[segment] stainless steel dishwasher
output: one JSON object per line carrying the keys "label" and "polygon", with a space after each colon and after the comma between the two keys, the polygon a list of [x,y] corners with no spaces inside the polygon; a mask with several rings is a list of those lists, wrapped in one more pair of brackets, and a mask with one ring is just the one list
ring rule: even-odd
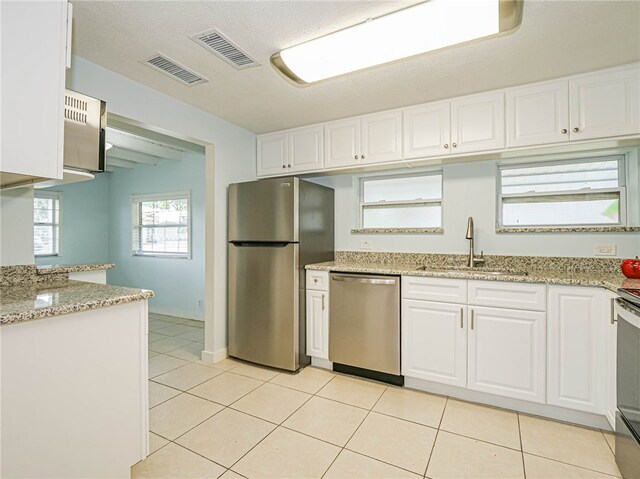
{"label": "stainless steel dishwasher", "polygon": [[329,358],[333,363],[334,370],[368,377],[400,385],[404,383],[400,367],[400,277],[360,274],[330,273],[329,342]]}

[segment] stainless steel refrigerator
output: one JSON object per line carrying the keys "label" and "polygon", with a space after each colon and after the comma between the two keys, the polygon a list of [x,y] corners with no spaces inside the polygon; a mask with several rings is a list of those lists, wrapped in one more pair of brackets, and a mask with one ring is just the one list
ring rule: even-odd
{"label": "stainless steel refrigerator", "polygon": [[306,354],[305,264],[334,260],[334,194],[333,189],[291,177],[234,184],[229,185],[228,304],[229,343],[228,352],[230,356],[263,365],[293,371],[308,364],[311,360]]}

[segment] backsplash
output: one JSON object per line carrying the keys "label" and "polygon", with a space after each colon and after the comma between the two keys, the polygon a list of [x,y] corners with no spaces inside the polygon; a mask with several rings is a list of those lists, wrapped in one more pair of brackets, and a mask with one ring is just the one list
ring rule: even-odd
{"label": "backsplash", "polygon": [[[530,271],[534,270],[573,271],[591,271],[603,273],[620,273],[620,266],[621,260],[616,258],[553,257],[533,256],[517,256],[485,255],[484,258],[486,262],[482,269],[517,270]],[[381,252],[343,251],[335,251],[335,262],[347,262],[385,264],[407,264],[426,265],[434,269],[451,268],[465,267],[469,255],[455,254]]]}

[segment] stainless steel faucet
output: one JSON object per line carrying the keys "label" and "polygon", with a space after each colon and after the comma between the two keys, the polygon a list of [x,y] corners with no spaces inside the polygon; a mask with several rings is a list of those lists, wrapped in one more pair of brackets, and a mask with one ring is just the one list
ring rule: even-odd
{"label": "stainless steel faucet", "polygon": [[473,268],[477,266],[482,266],[486,263],[483,257],[483,251],[481,251],[481,255],[478,259],[475,255],[474,248],[474,227],[473,218],[469,216],[466,235],[466,239],[470,240],[470,250],[467,265],[468,267]]}

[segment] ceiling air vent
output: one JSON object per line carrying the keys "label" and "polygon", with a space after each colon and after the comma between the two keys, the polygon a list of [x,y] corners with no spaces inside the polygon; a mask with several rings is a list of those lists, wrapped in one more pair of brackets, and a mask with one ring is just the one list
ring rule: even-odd
{"label": "ceiling air vent", "polygon": [[159,71],[188,86],[192,86],[209,81],[206,78],[188,69],[161,53],[157,53],[141,61],[144,64]]}
{"label": "ceiling air vent", "polygon": [[189,37],[203,47],[228,63],[238,70],[260,65],[257,62],[227,38],[218,30],[214,28]]}

